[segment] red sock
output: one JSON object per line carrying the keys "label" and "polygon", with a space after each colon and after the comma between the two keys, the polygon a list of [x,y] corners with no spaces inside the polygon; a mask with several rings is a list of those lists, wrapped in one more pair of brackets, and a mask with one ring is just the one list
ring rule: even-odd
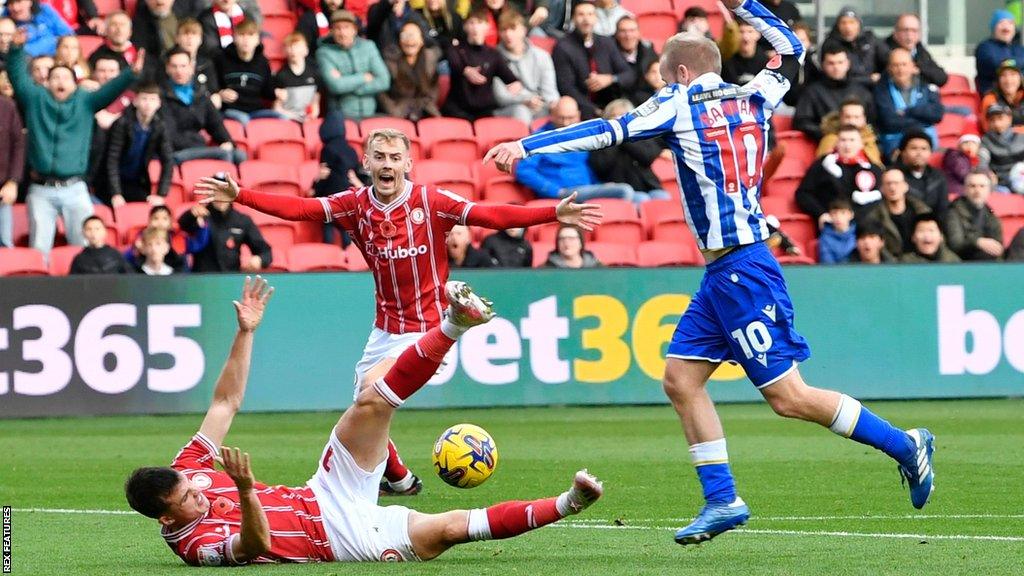
{"label": "red sock", "polygon": [[455,342],[444,334],[438,326],[423,335],[416,344],[403,351],[394,364],[383,378],[384,387],[374,382],[375,389],[388,401],[396,407],[422,387],[437,371],[445,356]]}
{"label": "red sock", "polygon": [[388,446],[388,456],[384,476],[390,482],[398,482],[406,478],[409,473],[409,471],[402,460],[393,441],[389,439]]}
{"label": "red sock", "polygon": [[562,517],[558,512],[556,505],[557,498],[547,498],[533,501],[508,501],[487,508],[486,513],[492,539],[502,539],[516,536],[537,528],[553,523]]}

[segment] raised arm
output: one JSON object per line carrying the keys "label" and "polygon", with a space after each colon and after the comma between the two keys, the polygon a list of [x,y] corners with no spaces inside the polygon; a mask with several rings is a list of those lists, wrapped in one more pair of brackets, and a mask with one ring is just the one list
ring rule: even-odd
{"label": "raised arm", "polygon": [[746,0],[741,3],[737,0],[726,0],[726,5],[733,9],[737,16],[757,29],[771,44],[777,56],[770,60],[766,68],[756,75],[745,87],[754,91],[763,98],[771,109],[777,107],[785,95],[796,81],[802,68],[805,51],[801,42],[786,24],[756,0]]}
{"label": "raised arm", "polygon": [[254,334],[262,319],[264,310],[273,290],[262,277],[257,276],[254,280],[246,276],[240,301],[232,302],[236,310],[238,328],[230,352],[215,386],[212,402],[199,430],[215,445],[220,446],[228,431],[234,416],[240,408],[244,397],[249,372]]}

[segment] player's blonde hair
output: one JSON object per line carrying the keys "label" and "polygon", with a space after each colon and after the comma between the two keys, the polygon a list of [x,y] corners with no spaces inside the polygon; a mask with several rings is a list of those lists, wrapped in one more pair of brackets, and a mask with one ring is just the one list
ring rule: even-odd
{"label": "player's blonde hair", "polygon": [[668,63],[670,69],[675,70],[681,65],[686,67],[694,77],[710,72],[720,74],[722,70],[722,62],[721,53],[716,43],[711,39],[698,33],[689,31],[673,35],[664,45],[662,58]]}
{"label": "player's blonde hair", "polygon": [[401,130],[387,128],[371,130],[364,143],[364,148],[367,153],[373,152],[375,143],[380,141],[387,142],[401,141],[407,151],[411,149],[411,143],[408,137]]}

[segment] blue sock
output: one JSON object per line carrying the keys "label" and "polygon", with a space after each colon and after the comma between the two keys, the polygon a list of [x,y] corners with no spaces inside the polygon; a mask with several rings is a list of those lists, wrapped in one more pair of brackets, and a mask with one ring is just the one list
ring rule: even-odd
{"label": "blue sock", "polygon": [[729,466],[725,439],[691,445],[689,451],[702,487],[705,500],[709,503],[732,503],[737,498],[734,480]]}
{"label": "blue sock", "polygon": [[916,447],[909,435],[873,413],[854,399],[843,394],[835,418],[829,428],[835,433],[873,447],[885,453],[901,464],[912,459],[916,453]]}

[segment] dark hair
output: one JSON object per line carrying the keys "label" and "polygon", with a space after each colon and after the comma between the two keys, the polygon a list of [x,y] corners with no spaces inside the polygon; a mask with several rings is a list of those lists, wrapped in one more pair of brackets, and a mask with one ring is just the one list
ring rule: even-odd
{"label": "dark hair", "polygon": [[919,224],[929,222],[934,222],[941,232],[941,225],[938,219],[934,213],[930,212],[919,214],[914,218],[913,230],[916,231]]}
{"label": "dark hair", "polygon": [[842,53],[849,57],[849,51],[843,46],[839,44],[827,44],[824,48],[822,54],[822,59],[823,61],[825,56],[838,54]]}
{"label": "dark hair", "polygon": [[260,31],[259,26],[255,21],[249,18],[245,18],[238,24],[234,27],[233,34],[259,34]]}
{"label": "dark hair", "polygon": [[555,249],[558,253],[558,238],[563,230],[568,229],[575,231],[578,235],[581,245],[581,253],[585,248],[585,240],[583,231],[575,225],[567,224],[561,224],[558,229],[555,236]]}
{"label": "dark hair", "polygon": [[83,220],[82,227],[83,231],[85,227],[90,221],[98,221],[105,226],[105,222],[100,217],[95,215],[92,215]]}
{"label": "dark hair", "polygon": [[699,6],[690,6],[683,14],[683,21],[692,18],[702,18],[707,19],[708,15],[707,11],[703,8]]}
{"label": "dark hair", "polygon": [[73,79],[78,77],[75,72],[70,66],[63,64],[56,64],[48,71],[47,78],[48,80],[51,79],[54,72],[61,69],[67,70],[71,75]]}
{"label": "dark hair", "polygon": [[861,129],[851,124],[843,124],[836,133],[851,132],[855,132],[859,134],[861,133]]}
{"label": "dark hair", "polygon": [[929,148],[933,148],[931,137],[926,133],[920,130],[911,130],[903,136],[900,142],[899,149],[902,151],[906,150],[909,143],[914,140],[923,140],[927,142]]}
{"label": "dark hair", "polygon": [[151,208],[148,215],[150,218],[154,215],[159,212],[165,212],[171,215],[171,209],[165,205],[156,205]]}
{"label": "dark hair", "polygon": [[486,22],[490,21],[490,14],[489,10],[485,7],[478,7],[473,9],[469,12],[464,20],[464,23],[472,19],[481,20]]}
{"label": "dark hair", "polygon": [[860,239],[867,236],[875,236],[882,237],[883,233],[881,226],[877,222],[870,220],[862,224],[858,224],[855,235],[857,239]]}
{"label": "dark hair", "polygon": [[186,55],[191,63],[192,59],[192,55],[185,49],[177,45],[176,45],[171,48],[163,59],[165,63],[170,61],[171,58],[177,55]]}
{"label": "dark hair", "polygon": [[97,57],[94,61],[92,67],[95,68],[97,64],[101,61],[113,61],[117,66],[118,70],[121,70],[122,66],[122,60],[111,55],[103,55]]}
{"label": "dark hair", "polygon": [[577,8],[584,5],[589,5],[596,8],[596,3],[592,0],[574,0],[571,13],[572,16],[575,16]]}
{"label": "dark hair", "polygon": [[864,102],[855,96],[845,98],[840,104],[839,107],[840,110],[848,106],[858,106],[865,110],[865,113],[867,108]]}
{"label": "dark hair", "polygon": [[851,211],[853,210],[851,202],[849,200],[842,198],[838,198],[831,201],[828,205],[828,211],[837,210],[847,210]]}
{"label": "dark hair", "polygon": [[168,506],[165,500],[180,481],[179,473],[170,467],[142,467],[133,471],[125,483],[125,494],[130,507],[141,514],[150,518],[157,519],[166,511]]}
{"label": "dark hair", "polygon": [[155,94],[160,95],[161,93],[160,88],[157,84],[150,82],[141,85],[135,89],[136,94]]}

